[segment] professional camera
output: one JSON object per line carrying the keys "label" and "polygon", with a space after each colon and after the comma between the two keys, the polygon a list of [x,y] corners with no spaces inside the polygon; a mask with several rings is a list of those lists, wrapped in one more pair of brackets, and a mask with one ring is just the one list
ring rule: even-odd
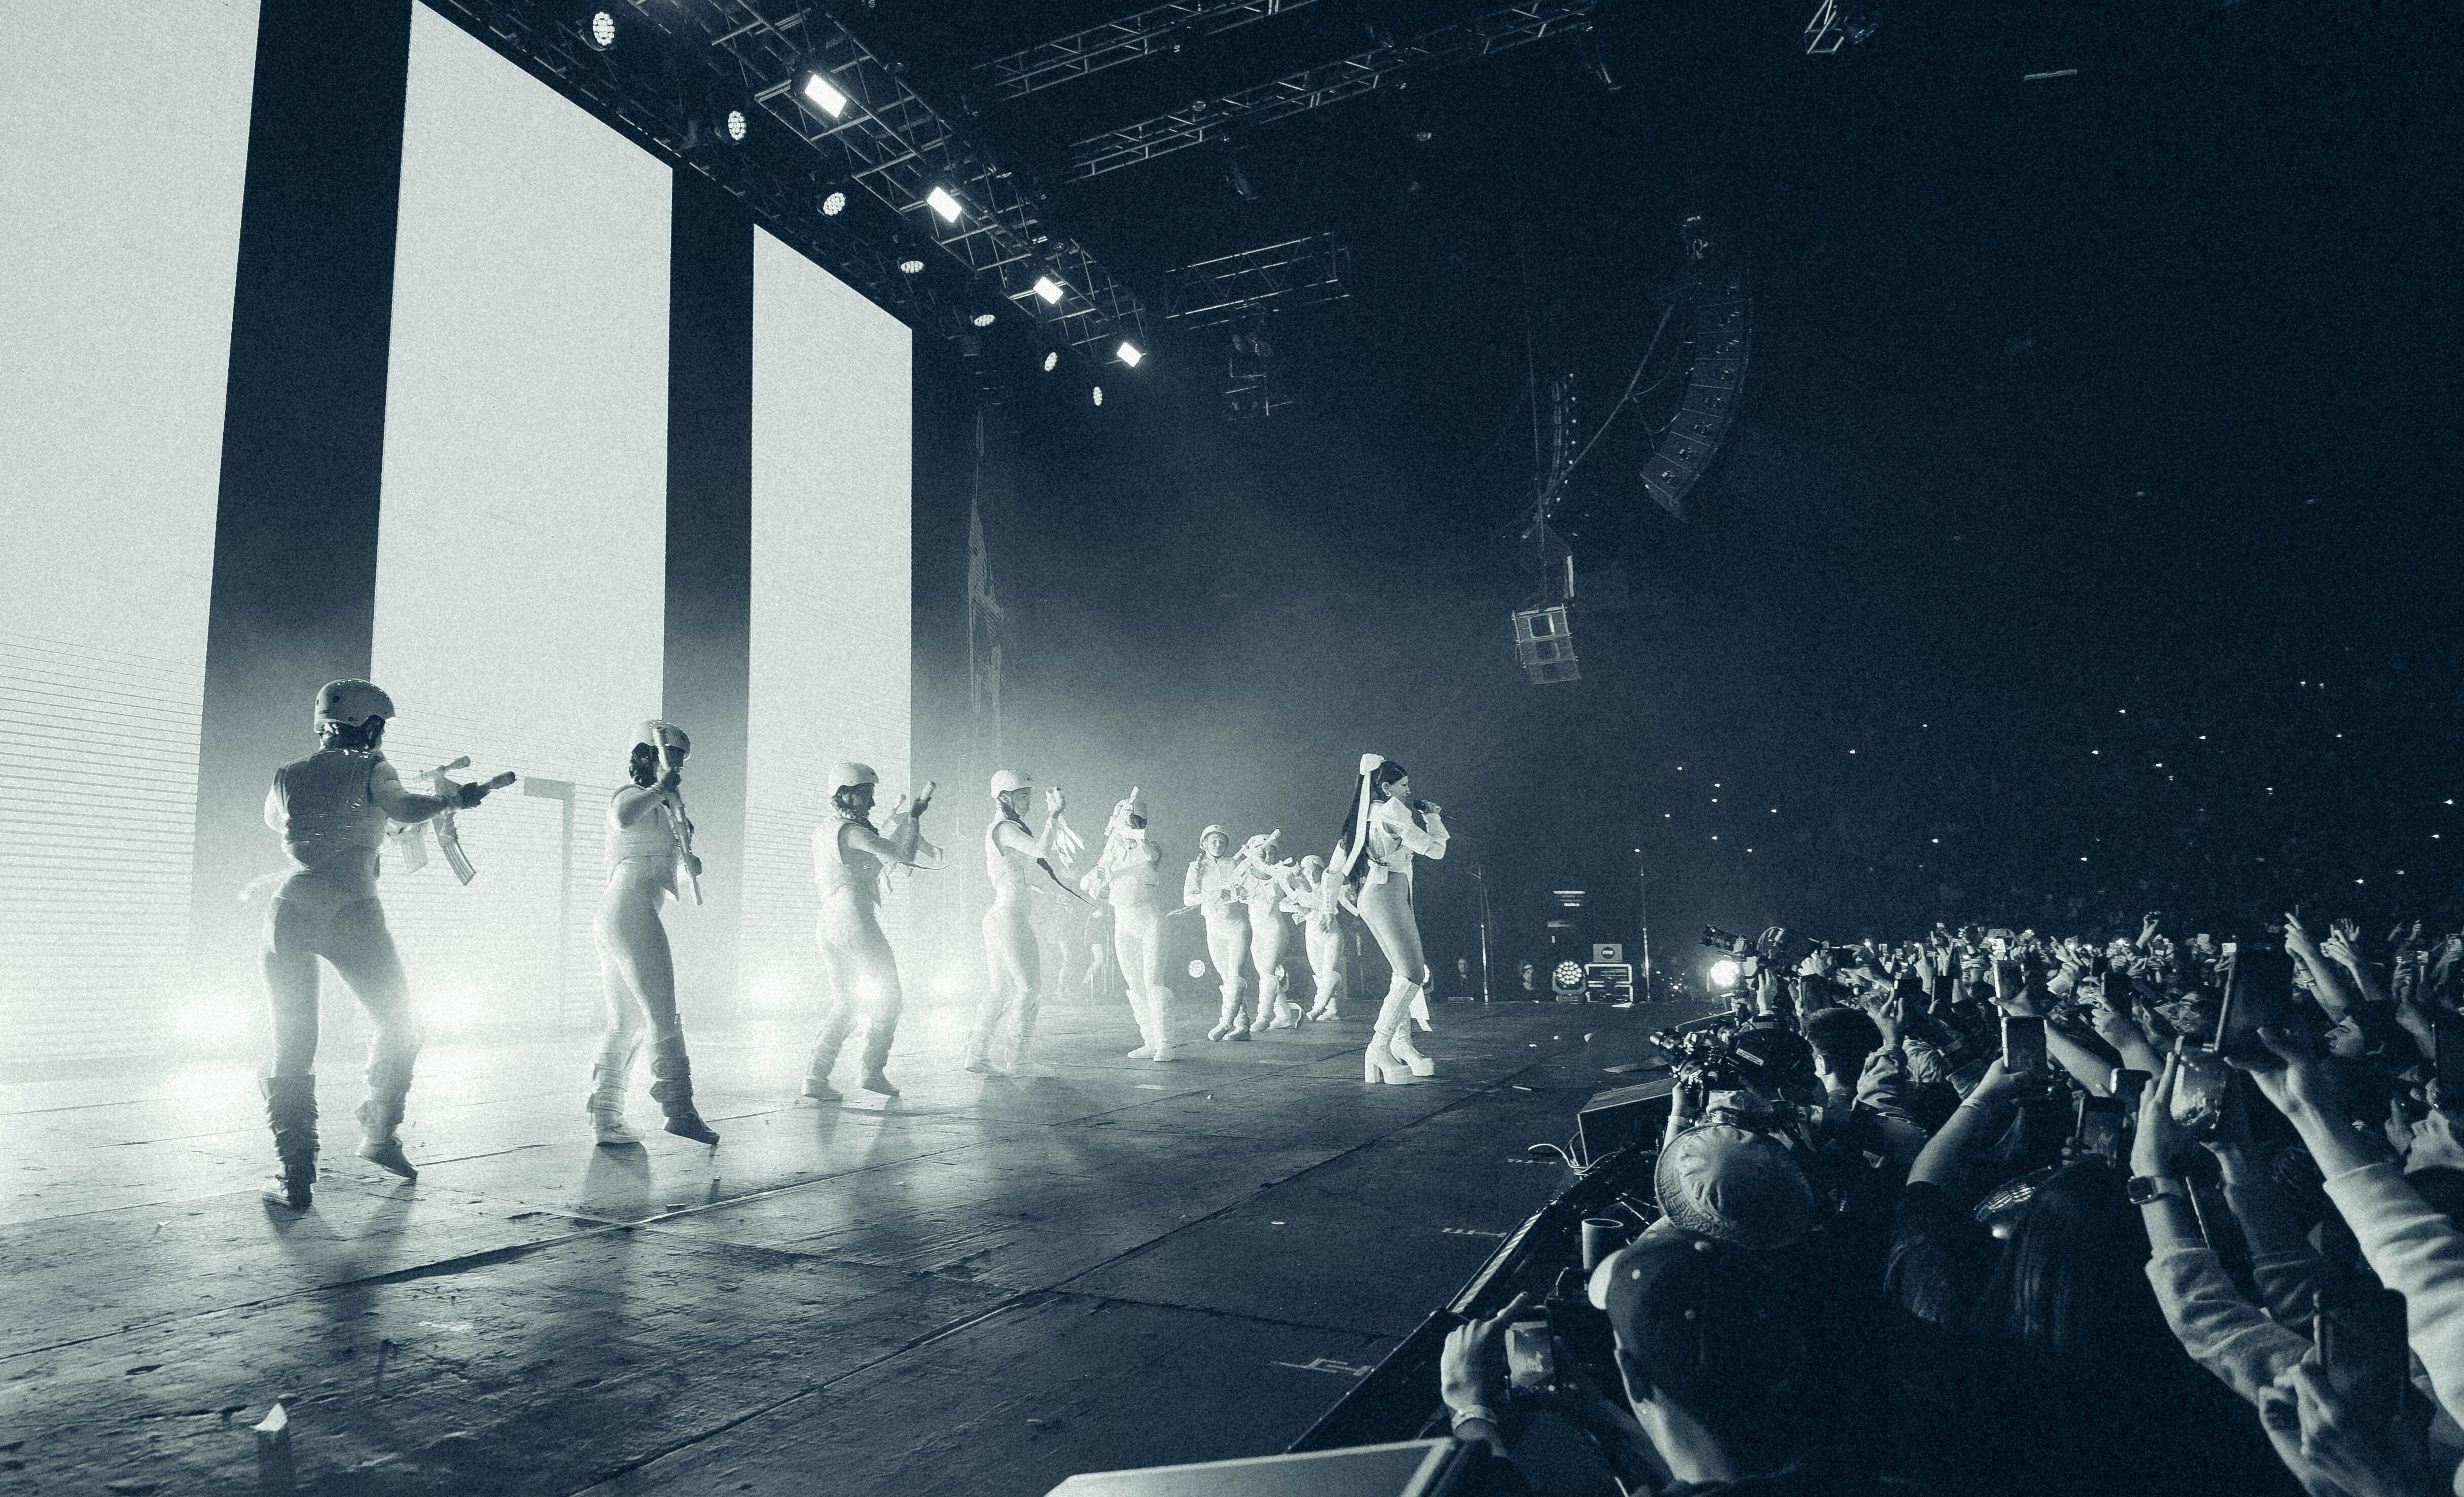
{"label": "professional camera", "polygon": [[1750,1091],[1775,1100],[1793,1087],[1813,1081],[1812,1051],[1793,1031],[1772,1027],[1745,1025],[1734,1013],[1710,1016],[1652,1033],[1649,1040],[1670,1057],[1675,1084],[1696,1092],[1707,1107],[1718,1094]]}

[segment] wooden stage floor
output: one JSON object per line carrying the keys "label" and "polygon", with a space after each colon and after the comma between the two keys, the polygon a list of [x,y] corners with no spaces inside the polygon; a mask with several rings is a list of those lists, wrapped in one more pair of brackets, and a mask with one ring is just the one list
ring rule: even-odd
{"label": "wooden stage floor", "polygon": [[[1442,1074],[1408,1088],[1359,1082],[1365,1018],[1209,1047],[1165,1067],[1117,1058],[1136,1038],[1126,1013],[1047,1009],[1041,1051],[1057,1078],[981,1080],[955,1068],[959,1013],[913,1013],[891,1069],[906,1096],[794,1106],[805,1030],[778,1024],[693,1036],[701,1104],[725,1139],[713,1151],[653,1130],[643,1149],[594,1149],[579,1115],[590,1042],[430,1043],[404,1135],[422,1178],[403,1184],[351,1156],[357,1069],[338,1054],[322,1062],[327,1150],[316,1209],[297,1219],[258,1201],[271,1158],[248,1065],[231,1059],[152,1075],[32,1081],[0,1090],[0,1493],[258,1491],[253,1425],[278,1398],[291,1411],[297,1489],[331,1493],[1042,1493],[1073,1472],[1275,1452],[1299,1435],[1570,1177],[1526,1145],[1569,1137],[1576,1104],[1643,1052],[1641,1033],[1686,1010],[1443,1004],[1425,1044]],[[635,1123],[656,1117],[637,1089]]]}

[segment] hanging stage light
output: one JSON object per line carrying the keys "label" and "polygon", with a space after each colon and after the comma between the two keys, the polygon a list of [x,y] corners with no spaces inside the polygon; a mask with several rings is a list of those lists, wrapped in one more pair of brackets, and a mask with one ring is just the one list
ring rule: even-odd
{"label": "hanging stage light", "polygon": [[603,10],[594,12],[589,21],[588,37],[592,45],[599,50],[605,51],[612,47],[616,33],[615,19],[609,11]]}
{"label": "hanging stage light", "polygon": [[847,197],[844,191],[834,190],[827,194],[822,202],[821,209],[825,216],[836,216],[843,212],[847,205]]}
{"label": "hanging stage light", "polygon": [[1097,385],[1092,388],[1092,403],[1100,408],[1104,401],[1104,393],[1101,385]]}
{"label": "hanging stage light", "polygon": [[979,313],[972,318],[972,325],[979,329],[987,328],[993,325],[997,319],[995,315],[990,313]]}
{"label": "hanging stage light", "polygon": [[961,205],[944,188],[936,184],[927,192],[925,201],[945,222],[955,223],[960,218],[962,211]]}
{"label": "hanging stage light", "polygon": [[745,139],[748,132],[748,122],[744,112],[739,109],[733,109],[728,112],[725,121],[725,128],[728,138],[733,141],[740,142]]}
{"label": "hanging stage light", "polygon": [[815,72],[807,76],[801,91],[803,97],[830,118],[836,119],[842,118],[849,102],[849,98],[821,73]]}
{"label": "hanging stage light", "polygon": [[1047,373],[1053,372],[1057,367],[1059,357],[1057,351],[1046,352],[1042,363],[1043,370]]}
{"label": "hanging stage light", "polygon": [[1145,356],[1134,344],[1125,339],[1117,346],[1116,357],[1126,365],[1133,369],[1140,363]]}
{"label": "hanging stage light", "polygon": [[922,259],[909,258],[901,261],[898,267],[902,273],[913,275],[920,273],[926,268]]}
{"label": "hanging stage light", "polygon": [[1032,288],[1035,293],[1048,304],[1056,304],[1063,299],[1064,292],[1062,287],[1049,276],[1039,276]]}

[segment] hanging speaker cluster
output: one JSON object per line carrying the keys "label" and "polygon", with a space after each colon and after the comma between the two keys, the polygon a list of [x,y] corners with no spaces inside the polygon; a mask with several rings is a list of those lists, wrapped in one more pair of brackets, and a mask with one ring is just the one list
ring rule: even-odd
{"label": "hanging speaker cluster", "polygon": [[1694,354],[1685,397],[1641,474],[1652,498],[1680,522],[1685,519],[1684,499],[1717,453],[1736,411],[1750,353],[1751,306],[1744,263],[1739,259],[1710,260],[1707,245],[1698,240],[1699,252],[1708,261],[1701,271],[1693,312],[1695,322]]}

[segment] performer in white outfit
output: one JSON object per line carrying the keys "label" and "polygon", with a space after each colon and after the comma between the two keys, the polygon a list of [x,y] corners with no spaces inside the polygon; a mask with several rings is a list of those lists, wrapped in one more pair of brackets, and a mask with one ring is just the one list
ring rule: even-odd
{"label": "performer in white outfit", "polygon": [[1108,823],[1104,852],[1081,884],[1089,894],[1106,898],[1111,907],[1113,950],[1142,1043],[1127,1054],[1129,1059],[1166,1062],[1178,1058],[1170,1032],[1170,989],[1163,981],[1162,922],[1164,918],[1159,869],[1161,854],[1149,830],[1146,803],[1135,787],[1116,805]]}
{"label": "performer in white outfit", "polygon": [[[1082,844],[1065,820],[1066,798],[1058,787],[1045,793],[1047,819],[1042,834],[1033,833],[1023,820],[1034,795],[1030,780],[1006,769],[993,775],[989,789],[998,810],[985,834],[985,861],[995,899],[983,921],[989,985],[965,1044],[964,1066],[978,1074],[1012,1074],[1026,1063],[1040,1006],[1038,946],[1031,920],[1030,892],[1047,881],[1068,893],[1051,868],[1052,857],[1071,862]],[[995,1059],[992,1047],[1005,1018],[1015,1012],[1016,1045],[1005,1065]]]}
{"label": "performer in white outfit", "polygon": [[1434,1074],[1434,1063],[1412,1044],[1412,1023],[1428,1024],[1425,991],[1430,975],[1423,955],[1413,901],[1413,857],[1442,858],[1449,837],[1436,805],[1414,800],[1406,770],[1374,753],[1361,758],[1353,804],[1319,890],[1319,914],[1330,914],[1346,889],[1391,966],[1393,976],[1365,1055],[1365,1081],[1401,1082]]}
{"label": "performer in white outfit", "polygon": [[1221,825],[1209,825],[1200,835],[1199,855],[1185,872],[1182,905],[1198,907],[1204,921],[1208,951],[1220,977],[1221,1003],[1218,1024],[1207,1032],[1207,1040],[1249,1040],[1253,1029],[1264,1029],[1263,1017],[1243,1014],[1243,969],[1247,963],[1250,938],[1247,905],[1243,902],[1239,862],[1229,855],[1231,844],[1228,835]]}
{"label": "performer in white outfit", "polygon": [[272,1012],[275,1051],[272,1072],[260,1083],[282,1173],[267,1198],[297,1211],[311,1206],[319,1144],[314,1068],[319,1027],[319,957],[330,962],[369,1013],[374,1025],[365,1074],[369,1096],[357,1112],[364,1134],[357,1154],[406,1179],[417,1177],[397,1138],[422,1034],[407,995],[407,980],[376,893],[380,853],[389,822],[410,825],[480,803],[489,787],[430,776],[432,793],[408,792],[380,747],[394,707],[386,694],[366,681],[342,679],[319,688],[311,721],[321,748],[275,770],[263,819],[280,837],[293,868],[280,881],[265,920],[261,964]]}
{"label": "performer in white outfit", "polygon": [[606,882],[594,928],[600,954],[608,1020],[584,1109],[600,1145],[638,1144],[640,1139],[624,1118],[632,1067],[647,1030],[653,1049],[651,1096],[661,1104],[667,1132],[711,1145],[720,1137],[697,1114],[676,1001],[673,961],[661,916],[662,905],[676,898],[678,869],[698,879],[700,861],[689,852],[691,825],[684,815],[679,770],[691,748],[688,734],[672,724],[654,719],[641,725],[627,761],[630,785],[611,793],[605,830]]}
{"label": "performer in white outfit", "polygon": [[1293,925],[1281,907],[1289,891],[1290,873],[1272,861],[1280,831],[1251,837],[1238,857],[1243,902],[1247,906],[1252,965],[1258,979],[1257,1026],[1268,1029],[1296,1029],[1303,1018],[1299,1007],[1290,1001],[1287,964]]}
{"label": "performer in white outfit", "polygon": [[[1313,854],[1300,859],[1294,883],[1282,907],[1302,926],[1306,952],[1313,980],[1313,1004],[1306,1017],[1316,1022],[1336,1021],[1346,981],[1345,939],[1335,910],[1319,913],[1318,899],[1327,865],[1325,858]],[[1347,890],[1337,887],[1338,907],[1358,914]]]}
{"label": "performer in white outfit", "polygon": [[803,1088],[803,1096],[825,1103],[844,1098],[830,1079],[841,1051],[862,1016],[865,1036],[858,1084],[864,1089],[893,1099],[901,1094],[885,1074],[904,999],[895,959],[879,919],[883,874],[890,864],[911,865],[938,852],[921,839],[920,818],[931,803],[931,783],[910,807],[904,799],[892,810],[885,835],[870,824],[879,778],[871,766],[845,760],[831,770],[831,815],[816,829],[815,876],[820,900],[816,933],[832,991]]}

